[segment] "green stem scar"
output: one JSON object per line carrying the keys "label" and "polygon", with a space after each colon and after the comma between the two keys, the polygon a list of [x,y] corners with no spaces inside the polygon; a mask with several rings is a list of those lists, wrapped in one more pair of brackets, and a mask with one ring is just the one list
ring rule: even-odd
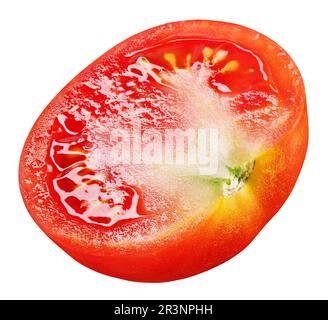
{"label": "green stem scar", "polygon": [[220,177],[208,175],[180,175],[179,177],[187,180],[191,179],[200,183],[210,184],[220,189],[223,195],[227,197],[232,195],[242,189],[242,188],[254,169],[255,164],[255,160],[250,160],[239,165],[232,167],[227,166],[228,172],[228,177]]}
{"label": "green stem scar", "polygon": [[233,167],[228,167],[229,172],[231,176],[227,179],[225,179],[225,182],[223,186],[223,195],[226,196],[231,196],[242,188],[247,180],[250,176],[254,168],[255,164],[255,160],[253,160],[244,163],[240,165]]}

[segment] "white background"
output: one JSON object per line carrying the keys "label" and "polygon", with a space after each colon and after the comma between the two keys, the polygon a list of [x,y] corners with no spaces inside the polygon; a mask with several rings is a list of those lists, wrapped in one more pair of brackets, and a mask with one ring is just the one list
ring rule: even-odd
{"label": "white background", "polygon": [[[0,115],[1,145],[0,198],[0,298],[147,299],[207,299],[328,298],[328,173],[328,123],[328,43],[326,33],[328,25],[326,1],[277,1],[225,0],[149,1],[90,1],[4,1],[0,1]],[[46,105],[68,81],[97,57],[125,38],[143,30],[163,23],[194,18],[220,20],[238,23],[260,31],[276,41],[289,52],[302,72],[306,84],[310,122],[310,143],[306,162],[295,189],[285,205],[248,248],[227,263],[200,275],[176,282],[160,284],[133,283],[101,275],[86,268],[75,262],[45,236],[32,221],[22,202],[17,183],[18,160],[25,139],[34,121]]]}

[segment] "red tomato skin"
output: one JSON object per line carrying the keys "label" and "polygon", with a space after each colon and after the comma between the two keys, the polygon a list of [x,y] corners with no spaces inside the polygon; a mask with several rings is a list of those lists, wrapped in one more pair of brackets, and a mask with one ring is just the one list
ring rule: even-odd
{"label": "red tomato skin", "polygon": [[[271,40],[257,32],[235,24],[213,21],[193,20],[167,24],[147,30],[124,41],[107,52],[73,79],[55,98],[42,113],[33,127],[25,143],[20,161],[19,176],[20,187],[24,202],[33,219],[47,235],[51,239],[72,257],[85,266],[104,274],[132,281],[149,282],[159,282],[170,281],[188,277],[210,269],[228,260],[247,247],[266,224],[279,210],[290,194],[297,180],[305,158],[308,141],[308,125],[304,85],[298,69],[285,51]],[[46,133],[59,107],[58,101],[78,83],[86,79],[94,66],[105,64],[110,56],[120,56],[178,38],[200,38],[228,40],[261,53],[263,60],[270,63],[272,70],[284,70],[291,66],[288,72],[281,72],[277,82],[282,91],[292,88],[298,108],[298,116],[295,123],[284,137],[274,146],[258,157],[254,171],[242,190],[223,202],[204,220],[178,236],[173,234],[163,235],[157,239],[132,243],[108,243],[101,238],[101,232],[95,228],[81,224],[78,219],[73,219],[62,214],[54,201],[46,196],[46,201],[38,202],[40,195],[48,193],[45,181],[46,166],[42,162],[45,156],[48,142]],[[94,239],[99,240],[97,244]]]}

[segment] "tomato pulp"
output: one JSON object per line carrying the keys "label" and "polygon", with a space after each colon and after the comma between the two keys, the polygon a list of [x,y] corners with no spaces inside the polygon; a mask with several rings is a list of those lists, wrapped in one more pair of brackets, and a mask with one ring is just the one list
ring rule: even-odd
{"label": "tomato pulp", "polygon": [[196,20],[171,23],[147,30],[128,39],[111,49],[80,73],[57,95],[40,116],[29,134],[21,156],[19,175],[21,192],[27,208],[34,220],[49,237],[71,256],[84,265],[101,273],[134,281],[157,282],[181,279],[210,269],[228,260],[246,247],[280,208],[291,192],[301,169],[307,149],[308,129],[305,93],[302,78],[295,64],[283,49],[264,35],[241,26],[223,22]]}

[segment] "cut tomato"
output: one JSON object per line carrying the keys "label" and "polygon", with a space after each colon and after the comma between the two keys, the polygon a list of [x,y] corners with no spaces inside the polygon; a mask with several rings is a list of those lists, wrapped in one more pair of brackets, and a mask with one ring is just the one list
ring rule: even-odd
{"label": "cut tomato", "polygon": [[259,33],[241,26],[222,22],[197,20],[171,23],[147,30],[128,39],[111,49],[79,74],[54,98],[41,115],[30,132],[22,153],[19,173],[21,190],[25,204],[33,219],[48,236],[72,257],[89,268],[105,274],[134,281],[157,282],[174,280],[194,275],[219,265],[243,250],[281,207],[291,192],[301,169],[307,149],[308,129],[305,93],[302,78],[296,66],[286,52],[271,40]]}

